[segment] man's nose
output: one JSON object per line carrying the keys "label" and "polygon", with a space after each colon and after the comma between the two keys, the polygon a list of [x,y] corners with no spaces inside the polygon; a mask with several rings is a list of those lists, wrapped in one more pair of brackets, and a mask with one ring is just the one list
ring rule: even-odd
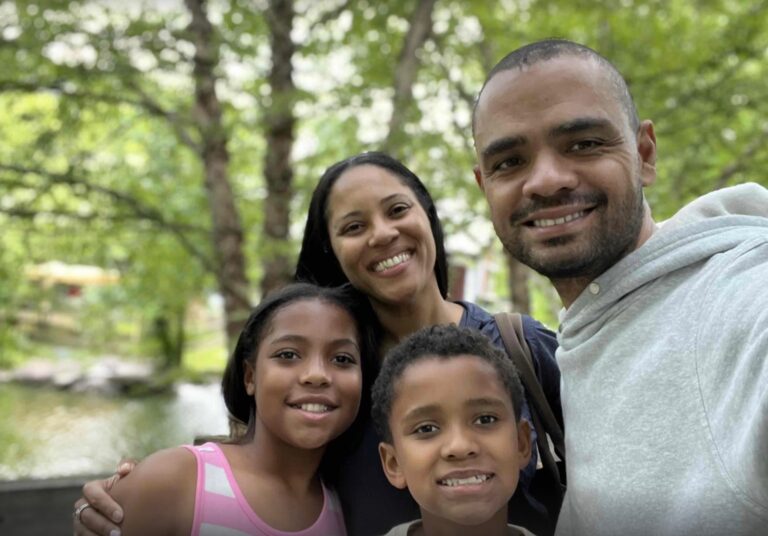
{"label": "man's nose", "polygon": [[540,197],[550,197],[564,190],[574,190],[578,185],[579,181],[574,164],[567,159],[553,151],[543,151],[536,157],[523,185],[523,193],[527,198]]}

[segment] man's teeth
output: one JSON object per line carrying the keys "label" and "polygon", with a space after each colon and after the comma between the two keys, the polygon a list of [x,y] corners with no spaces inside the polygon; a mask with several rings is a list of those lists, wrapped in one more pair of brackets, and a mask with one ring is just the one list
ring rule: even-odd
{"label": "man's teeth", "polygon": [[313,403],[304,404],[296,405],[296,407],[301,409],[301,410],[313,413],[322,413],[330,411],[331,409],[330,407],[323,404]]}
{"label": "man's teeth", "polygon": [[406,261],[411,257],[410,253],[404,252],[388,259],[381,261],[374,266],[374,271],[380,272],[393,267],[402,263]]}
{"label": "man's teeth", "polygon": [[477,475],[465,478],[455,479],[445,479],[440,481],[441,484],[450,487],[465,485],[474,485],[483,483],[492,476],[484,473],[483,475]]}
{"label": "man's teeth", "polygon": [[584,216],[586,212],[584,211],[580,211],[575,213],[567,215],[563,217],[555,219],[541,219],[533,221],[533,226],[538,227],[548,227],[563,224],[574,220],[580,218]]}

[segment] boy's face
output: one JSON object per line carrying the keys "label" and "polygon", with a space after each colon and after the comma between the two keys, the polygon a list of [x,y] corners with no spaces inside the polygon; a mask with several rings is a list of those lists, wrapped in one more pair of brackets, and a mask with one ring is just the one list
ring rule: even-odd
{"label": "boy's face", "polygon": [[399,489],[407,488],[421,508],[423,519],[439,519],[462,525],[479,525],[498,515],[506,519],[506,505],[517,486],[520,471],[530,459],[530,428],[526,421],[516,422],[512,402],[492,365],[478,356],[465,355],[445,358],[427,357],[408,366],[397,381],[389,421],[393,443],[380,443],[379,449],[383,467],[389,481]]}

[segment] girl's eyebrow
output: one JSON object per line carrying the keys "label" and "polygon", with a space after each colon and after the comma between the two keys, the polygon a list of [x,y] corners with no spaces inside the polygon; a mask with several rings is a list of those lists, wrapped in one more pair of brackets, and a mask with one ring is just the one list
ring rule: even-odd
{"label": "girl's eyebrow", "polygon": [[[273,343],[292,342],[298,343],[307,341],[307,338],[300,335],[288,333],[265,342]],[[359,349],[359,346],[356,340],[345,337],[329,340],[328,343],[335,345],[340,345],[349,344],[354,346]]]}

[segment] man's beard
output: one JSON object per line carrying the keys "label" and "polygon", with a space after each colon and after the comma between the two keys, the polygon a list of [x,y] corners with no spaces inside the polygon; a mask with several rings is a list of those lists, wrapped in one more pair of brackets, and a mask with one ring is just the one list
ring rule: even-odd
{"label": "man's beard", "polygon": [[[520,237],[526,229],[520,224],[511,223],[513,231],[503,243],[505,247],[513,257],[542,275],[552,280],[576,278],[584,278],[593,279],[600,275],[633,250],[637,242],[643,222],[644,207],[642,187],[638,186],[637,190],[629,190],[623,199],[615,206],[609,208],[607,197],[602,193],[592,195],[587,199],[580,197],[576,199],[572,197],[558,198],[555,203],[550,200],[533,204],[510,218],[510,222],[518,222],[526,218],[521,212],[529,214],[543,208],[571,204],[577,201],[595,204],[589,216],[598,218],[586,235],[557,237],[537,244],[534,249]],[[582,242],[573,252],[559,256],[546,254],[550,248],[567,247],[571,242]]]}

